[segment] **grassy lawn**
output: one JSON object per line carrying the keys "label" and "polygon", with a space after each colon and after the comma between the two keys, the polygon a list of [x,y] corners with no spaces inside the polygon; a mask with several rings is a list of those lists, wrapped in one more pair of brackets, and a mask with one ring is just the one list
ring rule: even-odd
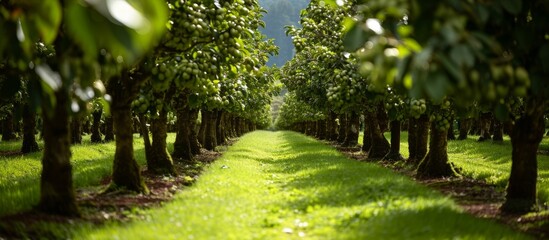
{"label": "grassy lawn", "polygon": [[81,226],[59,230],[72,232],[71,238],[80,239],[293,239],[301,238],[310,239],[521,239],[526,237],[493,222],[474,218],[461,212],[452,200],[378,165],[349,160],[332,148],[310,138],[292,132],[277,132],[257,131],[246,135],[227,150],[221,158],[208,167],[196,184],[178,194],[175,200],[159,208],[146,211],[143,220],[124,224],[110,224],[100,227]]}
{"label": "grassy lawn", "polygon": [[[39,185],[41,169],[41,151],[30,155],[0,156],[0,200],[0,215],[3,215],[28,210],[39,201]],[[114,142],[102,144],[92,144],[89,139],[89,136],[85,136],[82,145],[76,145],[71,148],[72,153],[73,175],[75,187],[82,187],[94,185],[98,185],[101,179],[111,174],[115,148]],[[135,135],[134,140],[136,158],[140,164],[145,164],[144,148],[142,139]],[[15,142],[7,142],[0,143],[0,151],[4,152],[9,151],[19,151],[21,144],[20,140]],[[175,135],[170,133],[168,141],[173,142]]]}
{"label": "grassy lawn", "polygon": [[[469,136],[468,140],[459,141],[457,140],[449,141],[448,148],[449,160],[462,170],[462,174],[477,179],[482,179],[497,185],[503,189],[506,185],[509,177],[511,166],[511,143],[509,137],[505,135],[503,143],[492,143],[491,141],[477,142],[478,136]],[[549,205],[549,155],[543,154],[538,154],[538,197],[540,204]],[[401,152],[406,158],[408,155],[407,132],[401,132]],[[549,137],[545,137],[541,144],[540,149],[545,150],[549,150]],[[385,133],[387,139],[390,139],[390,133]],[[362,144],[362,133],[358,142]]]}

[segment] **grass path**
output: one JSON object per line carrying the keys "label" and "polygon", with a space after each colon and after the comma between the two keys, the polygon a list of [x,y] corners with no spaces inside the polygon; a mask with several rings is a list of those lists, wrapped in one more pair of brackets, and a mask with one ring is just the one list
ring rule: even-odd
{"label": "grass path", "polygon": [[84,227],[72,230],[74,239],[452,239],[520,239],[525,237],[493,222],[474,218],[461,212],[453,201],[406,178],[374,164],[357,162],[346,158],[332,148],[307,137],[289,132],[277,132],[257,131],[244,136],[207,169],[195,185],[181,192],[174,201],[156,209],[148,210],[142,220],[124,224],[108,224],[102,228]]}

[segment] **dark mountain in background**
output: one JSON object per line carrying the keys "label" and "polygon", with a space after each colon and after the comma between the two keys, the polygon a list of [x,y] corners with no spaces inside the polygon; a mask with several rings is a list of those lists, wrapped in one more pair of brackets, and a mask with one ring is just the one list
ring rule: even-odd
{"label": "dark mountain in background", "polygon": [[306,8],[309,2],[308,0],[258,0],[261,6],[268,11],[264,16],[263,19],[266,24],[265,28],[260,30],[269,38],[275,38],[275,43],[279,48],[279,55],[270,58],[268,64],[269,66],[276,65],[280,67],[293,57],[294,49],[291,38],[285,35],[286,29],[283,27],[290,25],[299,26],[300,12],[302,9]]}

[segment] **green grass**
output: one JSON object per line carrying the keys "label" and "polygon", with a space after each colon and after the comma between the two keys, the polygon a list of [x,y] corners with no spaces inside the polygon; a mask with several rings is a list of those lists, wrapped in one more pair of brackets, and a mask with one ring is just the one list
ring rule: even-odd
{"label": "green grass", "polygon": [[71,238],[82,239],[295,239],[299,238],[314,239],[521,239],[526,237],[494,222],[474,218],[461,212],[453,201],[442,195],[378,165],[349,160],[332,148],[310,138],[291,132],[278,132],[256,131],[242,137],[239,142],[228,148],[222,157],[207,168],[196,184],[178,194],[173,202],[168,203],[162,207],[145,211],[144,220],[123,224],[112,223],[101,227],[81,226],[58,231],[73,231]]}
{"label": "green grass", "polygon": [[[481,142],[477,142],[478,136],[469,136],[468,139],[460,141],[456,140],[449,141],[448,146],[448,150],[449,160],[462,170],[463,175],[477,179],[484,180],[489,183],[498,185],[502,190],[506,187],[511,169],[511,153],[512,149],[509,137],[505,135],[503,143],[494,143],[490,141]],[[549,155],[538,154],[538,199],[540,204],[547,206],[549,205]],[[401,152],[406,158],[408,155],[407,132],[401,132]],[[549,150],[549,136],[544,138],[539,148],[543,150]],[[362,143],[362,132],[359,138],[359,143]],[[390,134],[386,132],[385,136],[390,140]]]}
{"label": "green grass", "polygon": [[[31,209],[39,201],[39,185],[41,169],[41,151],[33,154],[12,156],[0,156],[0,197],[0,215],[5,215]],[[92,144],[89,139],[89,136],[85,136],[82,145],[78,145],[71,147],[72,154],[73,176],[75,187],[82,187],[98,185],[101,179],[111,174],[112,170],[112,164],[115,148],[114,142],[102,144]],[[142,166],[145,162],[143,140],[135,135],[134,142],[136,158]],[[0,143],[0,151],[19,151],[21,144],[20,140],[15,142],[4,142]],[[175,135],[170,133],[168,142],[173,142]],[[44,145],[40,143],[41,148]]]}

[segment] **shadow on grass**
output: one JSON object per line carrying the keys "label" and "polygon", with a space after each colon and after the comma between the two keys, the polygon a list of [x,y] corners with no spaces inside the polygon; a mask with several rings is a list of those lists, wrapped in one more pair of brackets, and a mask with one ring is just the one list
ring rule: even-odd
{"label": "shadow on grass", "polygon": [[[5,160],[5,164],[10,164],[8,169],[17,167],[24,168],[25,172],[18,173],[19,176],[12,176],[2,179],[0,176],[0,193],[2,197],[0,200],[0,216],[6,215],[28,210],[38,203],[40,195],[40,191],[41,153],[0,159],[0,167]],[[73,181],[75,188],[99,185],[101,180],[111,174],[114,152],[103,157],[97,158],[85,158],[76,160],[72,159],[73,173]],[[144,147],[136,147],[134,153],[138,162],[142,166],[145,162],[145,158]],[[100,148],[101,144],[95,145],[88,145],[93,147],[102,154],[106,153]],[[35,166],[27,169],[27,165],[31,163]]]}
{"label": "shadow on grass", "polygon": [[369,202],[402,198],[410,198],[441,197],[437,193],[425,191],[424,187],[416,184],[403,176],[397,175],[388,170],[369,163],[361,163],[347,159],[335,150],[331,149],[313,140],[294,134],[284,134],[283,136],[287,142],[284,152],[299,152],[298,154],[290,155],[273,160],[263,161],[276,167],[270,172],[295,176],[285,183],[283,187],[290,189],[297,189],[315,192],[315,195],[296,199],[291,203],[297,209],[305,209],[309,206],[319,204],[330,206],[345,206],[362,205]]}
{"label": "shadow on grass", "polygon": [[[277,174],[283,174],[291,177],[280,182],[281,187],[287,196],[283,203],[288,208],[307,213],[314,209],[339,209],[340,213],[335,225],[342,234],[336,238],[362,239],[367,238],[383,239],[406,238],[428,238],[433,239],[463,237],[481,238],[494,237],[490,231],[499,231],[502,236],[514,233],[490,222],[476,219],[459,211],[449,199],[412,181],[406,177],[394,173],[375,164],[358,162],[347,159],[333,149],[329,149],[324,145],[306,137],[293,133],[288,132],[281,135],[287,143],[280,151],[280,159],[263,161],[274,166],[270,173]],[[352,214],[346,213],[350,209],[354,209]]]}

